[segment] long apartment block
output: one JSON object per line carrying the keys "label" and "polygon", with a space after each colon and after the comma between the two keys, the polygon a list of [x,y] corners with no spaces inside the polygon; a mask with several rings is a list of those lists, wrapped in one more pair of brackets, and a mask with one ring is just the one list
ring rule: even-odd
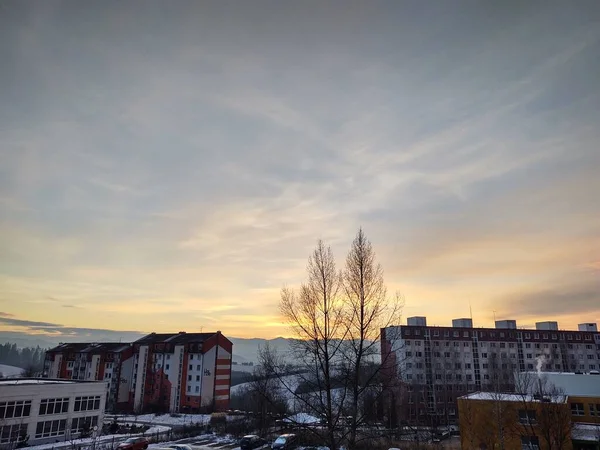
{"label": "long apartment block", "polygon": [[75,380],[104,380],[107,386],[106,409],[110,411],[194,411],[223,410],[229,407],[232,343],[218,331],[213,333],[152,333],[133,343],[64,343],[46,352],[44,373],[45,377]]}
{"label": "long apartment block", "polygon": [[501,320],[495,322],[495,328],[474,328],[471,319],[462,318],[453,320],[451,327],[428,326],[426,317],[409,317],[406,325],[393,326],[382,329],[381,351],[382,363],[390,381],[396,382],[406,393],[402,396],[411,406],[414,415],[422,416],[437,412],[453,418],[456,414],[456,398],[466,393],[484,390],[497,390],[510,391],[514,385],[514,373],[535,370],[550,372],[567,372],[596,373],[600,368],[600,334],[595,323],[584,323],[579,325],[577,330],[560,330],[557,322],[538,322],[535,329],[519,329],[515,320]]}

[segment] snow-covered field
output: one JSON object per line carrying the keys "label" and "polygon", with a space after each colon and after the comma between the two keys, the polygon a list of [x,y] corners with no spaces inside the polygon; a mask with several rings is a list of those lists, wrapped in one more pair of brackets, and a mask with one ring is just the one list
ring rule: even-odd
{"label": "snow-covered field", "polygon": [[3,376],[7,378],[10,377],[19,377],[23,371],[23,369],[18,367],[0,364],[0,372]]}

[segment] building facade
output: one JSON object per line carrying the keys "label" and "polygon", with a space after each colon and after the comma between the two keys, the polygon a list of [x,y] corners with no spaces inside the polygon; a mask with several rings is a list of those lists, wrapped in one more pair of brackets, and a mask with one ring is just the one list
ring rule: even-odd
{"label": "building facade", "polygon": [[134,343],[134,357],[133,380],[130,392],[130,402],[135,410],[147,409],[166,410],[173,412],[179,411],[224,410],[229,408],[231,373],[232,343],[220,333],[189,333],[182,332],[175,334],[150,334]]}
{"label": "building facade", "polygon": [[129,393],[132,380],[133,364],[133,348],[132,344],[114,343],[64,343],[46,352],[44,371],[44,376],[50,378],[57,378],[73,380],[98,381],[105,381],[107,386],[106,409],[110,411],[129,410]]}
{"label": "building facade", "polygon": [[220,333],[190,333],[180,332],[162,334],[152,333],[131,344],[113,343],[70,343],[57,346],[46,353],[44,372],[45,377],[75,380],[104,380],[107,386],[106,407],[108,411],[207,411],[228,409],[229,405],[232,351],[232,343]]}
{"label": "building facade", "polygon": [[595,324],[582,324],[577,331],[559,330],[556,322],[539,322],[535,329],[517,329],[516,320],[496,321],[496,328],[473,328],[471,319],[454,319],[452,327],[427,326],[426,317],[410,317],[405,326],[394,326],[382,329],[381,350],[382,365],[389,384],[397,387],[399,400],[402,404],[400,421],[421,421],[428,424],[447,423],[455,422],[457,416],[456,399],[466,393],[485,390],[509,392],[514,388],[514,372],[533,370],[573,372],[594,372],[600,368],[600,335]]}
{"label": "building facade", "polygon": [[28,437],[28,444],[32,445],[75,439],[85,432],[93,433],[96,426],[101,427],[103,420],[107,389],[104,382],[75,381],[19,378],[0,380],[0,447],[8,447]]}

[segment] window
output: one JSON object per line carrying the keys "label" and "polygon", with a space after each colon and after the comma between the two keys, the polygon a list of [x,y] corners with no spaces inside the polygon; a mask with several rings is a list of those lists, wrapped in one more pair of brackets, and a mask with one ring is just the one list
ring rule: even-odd
{"label": "window", "polygon": [[577,334],[579,335],[576,335],[576,340],[581,340],[581,335]]}
{"label": "window", "polygon": [[460,342],[455,341],[453,344],[454,347],[458,347],[460,346]]}
{"label": "window", "polygon": [[489,375],[488,374],[484,374],[484,380],[489,380]]}
{"label": "window", "polygon": [[552,334],[552,340],[557,340],[557,334]]}
{"label": "window", "polygon": [[407,363],[406,366],[407,369],[411,369],[412,367],[412,363]]}
{"label": "window", "polygon": [[200,371],[201,369],[201,365],[197,365],[197,366],[196,370]]}
{"label": "window", "polygon": [[539,448],[539,441],[538,437],[534,436],[521,436],[521,446],[522,450],[538,450]]}
{"label": "window", "polygon": [[193,366],[191,363],[189,366],[189,371],[192,371],[193,370]]}
{"label": "window", "polygon": [[76,397],[75,400],[74,410],[75,412],[79,411],[83,411],[100,410],[100,396],[82,396],[80,397]]}
{"label": "window", "polygon": [[529,349],[530,347],[531,349],[531,344],[530,343],[526,343],[525,346],[525,348]]}
{"label": "window", "polygon": [[188,381],[192,381],[192,375],[188,375]]}
{"label": "window", "polygon": [[536,414],[535,410],[519,410],[518,412],[519,418],[519,422],[522,424],[532,424],[536,423]]}
{"label": "window", "polygon": [[589,344],[587,344],[585,345],[586,349],[591,350],[593,349],[593,345]]}
{"label": "window", "polygon": [[73,418],[71,424],[71,433],[78,433],[84,431],[89,430],[98,424],[98,416],[94,416],[92,417],[81,417]]}
{"label": "window", "polygon": [[458,331],[454,331],[453,334],[454,337],[459,337],[459,333]]}
{"label": "window", "polygon": [[191,392],[191,386],[187,386],[187,391],[188,393]]}
{"label": "window", "polygon": [[442,378],[441,374],[436,374],[435,376],[436,380],[441,380]]}
{"label": "window", "polygon": [[441,352],[434,352],[434,356],[438,358],[441,357]]}
{"label": "window", "polygon": [[502,342],[500,344],[500,348],[504,348],[506,347],[506,343]]}
{"label": "window", "polygon": [[525,338],[526,339],[530,339],[530,333],[526,333],[524,334]]}
{"label": "window", "polygon": [[415,335],[420,335],[420,330],[418,329],[416,330],[415,331]]}
{"label": "window", "polygon": [[410,357],[412,356],[412,352],[408,351],[404,354],[406,354],[406,357]]}
{"label": "window", "polygon": [[57,398],[53,399],[42,399],[40,404],[39,415],[59,414],[68,412],[69,402],[69,398]]}
{"label": "window", "polygon": [[483,363],[483,369],[487,369],[488,367],[488,363]]}
{"label": "window", "polygon": [[197,382],[200,381],[200,376],[198,375],[197,374],[196,379]]}
{"label": "window", "polygon": [[199,393],[199,386],[196,386],[195,388],[195,392],[198,393]]}
{"label": "window", "polygon": [[169,370],[169,366],[170,368],[169,364],[166,364],[165,366],[165,370]]}
{"label": "window", "polygon": [[411,330],[409,329],[405,329],[405,333],[406,335],[410,335],[411,334]]}
{"label": "window", "polygon": [[416,368],[421,369],[423,368],[423,363],[419,362],[417,363],[416,364]]}
{"label": "window", "polygon": [[465,369],[471,369],[471,364],[469,363],[465,363]]}
{"label": "window", "polygon": [[451,352],[444,352],[444,357],[449,358],[451,354],[449,353]]}
{"label": "window", "polygon": [[583,403],[571,403],[571,411],[572,415],[577,416],[581,416],[585,415]]}
{"label": "window", "polygon": [[25,436],[27,433],[27,424],[16,424],[12,425],[8,425],[0,426],[0,444],[4,444],[13,442],[17,442],[21,440],[21,436]]}
{"label": "window", "polygon": [[539,333],[534,333],[534,339],[539,339]]}
{"label": "window", "polygon": [[55,436],[64,435],[66,426],[66,419],[62,419],[60,420],[47,421],[41,422],[37,422],[36,429],[35,438],[41,438]]}
{"label": "window", "polygon": [[415,341],[415,346],[421,346],[422,344],[422,342],[418,340],[419,341]]}
{"label": "window", "polygon": [[434,330],[433,335],[435,337],[439,336],[439,330]]}
{"label": "window", "polygon": [[464,342],[463,345],[463,347],[469,347],[469,343],[468,342]]}
{"label": "window", "polygon": [[567,334],[567,340],[573,340],[573,335],[569,334],[568,336]]}
{"label": "window", "polygon": [[481,357],[483,358],[487,358],[488,357],[487,353],[483,352],[485,353],[482,353]]}
{"label": "window", "polygon": [[471,381],[472,380],[472,376],[471,374],[467,374],[466,377],[467,381]]}
{"label": "window", "polygon": [[0,420],[4,419],[25,417],[29,417],[30,413],[31,405],[31,400],[25,401],[18,401],[0,402]]}
{"label": "window", "polygon": [[188,359],[193,360],[194,359],[193,356],[195,355],[191,354],[190,353],[190,358]]}
{"label": "window", "polygon": [[461,363],[455,363],[455,369],[461,369]]}
{"label": "window", "polygon": [[591,403],[588,404],[590,412],[590,416],[593,416],[600,417],[600,403],[595,404]]}
{"label": "window", "polygon": [[439,341],[434,341],[434,346],[439,347]]}
{"label": "window", "polygon": [[468,331],[464,331],[463,333],[463,337],[469,337],[469,335]]}
{"label": "window", "polygon": [[532,370],[533,368],[533,364],[527,364],[527,368],[528,370]]}
{"label": "window", "polygon": [[456,380],[461,381],[462,379],[462,374],[456,374]]}
{"label": "window", "polygon": [[592,360],[594,359],[594,355],[588,354],[587,357],[588,360]]}
{"label": "window", "polygon": [[493,343],[490,343],[490,347],[495,348],[496,347],[496,343],[495,342],[491,342]]}
{"label": "window", "polygon": [[412,374],[409,373],[407,374],[406,375],[407,380],[412,380]]}
{"label": "window", "polygon": [[166,359],[169,360],[170,360],[170,356],[171,355],[167,354]]}
{"label": "window", "polygon": [[454,355],[456,358],[460,358],[461,354],[459,352],[455,352]]}
{"label": "window", "polygon": [[422,352],[415,352],[416,357],[422,357]]}
{"label": "window", "polygon": [[532,357],[533,357],[531,353],[527,353],[529,354],[526,354],[526,358],[528,359],[532,359]]}
{"label": "window", "polygon": [[423,378],[423,374],[417,374],[416,376],[418,380],[422,380]]}

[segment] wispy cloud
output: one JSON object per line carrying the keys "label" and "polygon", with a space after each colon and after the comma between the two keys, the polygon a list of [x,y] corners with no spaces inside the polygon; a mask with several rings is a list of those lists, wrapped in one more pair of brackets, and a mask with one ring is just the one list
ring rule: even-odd
{"label": "wispy cloud", "polygon": [[[93,7],[9,4],[0,18],[0,79],[0,255],[0,297],[8,319],[65,324],[70,327],[145,329],[149,322],[166,331],[211,326],[238,336],[281,334],[277,305],[280,286],[301,282],[307,256],[319,237],[332,244],[340,263],[357,228],[362,225],[372,239],[385,268],[387,282],[407,295],[407,313],[424,314],[446,323],[454,312],[445,304],[485,311],[523,295],[531,304],[521,313],[531,316],[543,310],[545,289],[553,300],[553,314],[573,320],[568,294],[577,298],[575,309],[600,320],[598,285],[588,282],[596,273],[600,242],[598,123],[600,118],[598,5],[592,2],[573,8],[561,4],[505,6],[464,2],[425,4],[421,2],[307,5],[264,2],[235,5],[195,3],[175,5],[166,16],[160,7],[133,2],[116,6],[97,3]],[[32,305],[62,306],[42,313]],[[518,299],[506,312],[518,316]]]}

